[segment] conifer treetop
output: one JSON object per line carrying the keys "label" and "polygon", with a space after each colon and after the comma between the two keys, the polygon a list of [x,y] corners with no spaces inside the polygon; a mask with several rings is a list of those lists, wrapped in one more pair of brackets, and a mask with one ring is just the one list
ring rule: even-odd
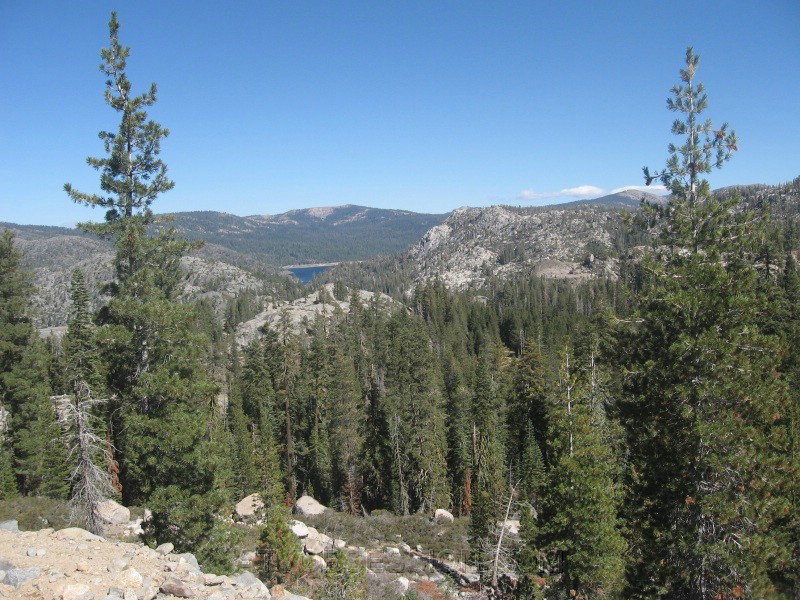
{"label": "conifer treetop", "polygon": [[119,232],[118,221],[136,216],[146,225],[154,221],[150,206],[158,195],[173,188],[175,183],[167,177],[167,166],[159,159],[161,139],[169,136],[169,130],[147,118],[146,108],[155,104],[157,91],[156,84],[152,83],[148,91],[137,96],[131,94],[131,83],[126,75],[127,60],[130,54],[130,47],[122,46],[119,40],[119,25],[116,12],[112,12],[109,24],[109,47],[101,50],[103,61],[99,68],[107,77],[104,96],[106,103],[122,114],[117,132],[101,131],[99,135],[108,156],[103,158],[87,157],[87,164],[101,172],[100,187],[106,195],[83,193],[73,188],[68,182],[63,188],[74,202],[88,206],[106,208],[105,224],[85,224],[85,228],[104,236],[112,235]]}
{"label": "conifer treetop", "polygon": [[680,70],[681,84],[673,86],[671,90],[672,97],[667,99],[667,107],[670,111],[684,114],[684,119],[678,118],[674,121],[671,129],[673,134],[686,137],[684,143],[680,147],[670,142],[668,149],[670,156],[663,170],[652,172],[646,165],[643,169],[646,185],[651,185],[655,180],[659,180],[672,191],[673,195],[686,197],[692,202],[698,200],[698,190],[699,176],[704,173],[710,173],[713,168],[720,168],[738,148],[738,138],[733,130],[729,131],[727,123],[723,123],[720,129],[713,129],[711,120],[700,121],[699,117],[708,106],[708,101],[703,83],[695,83],[695,74],[700,61],[699,57],[690,45],[686,50],[685,67]]}

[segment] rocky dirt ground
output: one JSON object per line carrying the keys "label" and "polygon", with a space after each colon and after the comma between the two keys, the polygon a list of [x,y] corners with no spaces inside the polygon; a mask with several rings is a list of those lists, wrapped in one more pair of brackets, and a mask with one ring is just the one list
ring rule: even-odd
{"label": "rocky dirt ground", "polygon": [[19,531],[14,521],[3,523],[0,532],[0,598],[79,600],[141,600],[187,598],[222,600],[245,598],[281,598],[299,600],[303,598],[277,588],[271,591],[250,572],[232,576],[219,576],[201,571],[194,556],[190,554],[173,554],[171,545],[166,544],[155,550],[141,544],[111,541],[78,528],[70,528],[59,530]]}

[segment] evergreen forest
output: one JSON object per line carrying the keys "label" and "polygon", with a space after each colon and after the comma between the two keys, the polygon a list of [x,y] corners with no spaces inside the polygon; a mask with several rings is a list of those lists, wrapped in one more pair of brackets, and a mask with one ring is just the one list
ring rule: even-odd
{"label": "evergreen forest", "polygon": [[[103,307],[93,311],[82,271],[72,272],[68,328],[64,338],[41,338],[33,324],[31,275],[10,231],[0,237],[0,501],[43,496],[69,502],[75,524],[98,531],[97,505],[106,498],[149,509],[145,540],[171,543],[220,573],[232,571],[243,534],[228,519],[236,502],[255,492],[263,499],[263,515],[258,544],[258,573],[268,581],[292,581],[307,565],[285,542],[292,503],[304,494],[357,520],[381,510],[398,515],[431,515],[440,508],[468,521],[469,562],[478,568],[482,586],[514,598],[800,598],[800,274],[796,261],[799,239],[785,207],[746,201],[739,192],[713,195],[704,176],[733,158],[739,143],[732,129],[705,121],[706,92],[695,76],[700,58],[689,48],[667,106],[676,116],[665,167],[644,172],[645,180],[669,186],[669,202],[631,212],[619,242],[619,272],[572,281],[528,276],[493,278],[480,290],[453,291],[437,280],[417,283],[403,270],[390,282],[353,267],[334,282],[333,294],[351,309],[297,325],[287,317],[245,345],[238,344],[231,327],[258,311],[247,300],[227,321],[183,294],[179,258],[199,248],[152,211],[155,201],[174,186],[159,152],[170,131],[147,116],[157,99],[156,85],[136,96],[126,73],[129,50],[119,39],[119,23],[112,13],[109,46],[102,51],[106,101],[119,122],[118,130],[100,133],[104,153],[87,161],[100,175],[100,193],[85,193],[65,184],[69,200],[100,210],[102,221],[82,224],[84,231],[114,243],[114,277],[103,286]],[[520,520],[519,537],[510,542],[503,525],[511,514]],[[358,288],[390,293],[364,302]],[[334,561],[330,573],[350,572]]]}

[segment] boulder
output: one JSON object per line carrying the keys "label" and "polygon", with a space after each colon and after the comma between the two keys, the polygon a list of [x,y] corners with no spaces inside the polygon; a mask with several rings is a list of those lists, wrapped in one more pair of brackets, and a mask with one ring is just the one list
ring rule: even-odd
{"label": "boulder", "polygon": [[305,539],[305,550],[307,554],[314,555],[318,555],[324,552],[325,548],[321,541],[320,541],[315,538],[310,537]]}
{"label": "boulder", "polygon": [[325,534],[319,532],[313,528],[309,528],[309,533],[306,539],[306,543],[309,540],[313,540],[320,543],[325,551],[334,549],[334,543],[333,539]]}
{"label": "boulder", "polygon": [[322,570],[327,570],[327,564],[323,557],[318,555],[313,555],[312,558],[313,561],[318,568]]}
{"label": "boulder", "polygon": [[444,509],[436,509],[434,515],[434,520],[438,523],[442,523],[447,522],[451,523],[454,522],[454,516],[448,511]]}
{"label": "boulder", "polygon": [[293,533],[299,538],[303,538],[308,537],[309,533],[309,527],[304,523],[298,520],[294,520],[290,527]]}
{"label": "boulder", "polygon": [[126,588],[138,588],[142,586],[144,578],[135,568],[130,567],[121,572],[116,582]]}
{"label": "boulder", "polygon": [[130,520],[130,510],[111,499],[108,499],[98,504],[98,516],[105,523],[113,525],[120,525],[128,523]]}
{"label": "boulder", "polygon": [[6,573],[2,583],[9,585],[18,589],[21,584],[29,580],[39,577],[41,573],[41,569],[37,567],[30,568],[15,568],[9,569]]}
{"label": "boulder", "polygon": [[410,580],[405,577],[399,577],[392,581],[392,587],[401,595],[405,595],[409,590],[411,584]]}
{"label": "boulder", "polygon": [[15,533],[19,533],[20,531],[18,525],[18,520],[7,520],[5,521],[0,521],[0,530],[9,531]]}
{"label": "boulder", "polygon": [[242,590],[242,592],[252,592],[252,594],[247,594],[243,597],[266,598],[271,598],[270,592],[266,585],[250,572],[245,572],[238,575],[233,576],[232,579],[236,587]]}
{"label": "boulder", "polygon": [[178,559],[179,564],[188,564],[195,569],[199,569],[199,564],[194,554],[188,552],[181,554],[175,555]]}
{"label": "boulder", "polygon": [[174,545],[168,542],[160,545],[156,548],[156,552],[163,556],[170,554],[174,549]]}
{"label": "boulder", "polygon": [[194,594],[192,589],[185,583],[175,578],[169,578],[159,587],[159,591],[165,594],[175,596],[181,598],[191,598]]}
{"label": "boulder", "polygon": [[520,525],[520,520],[514,519],[509,519],[507,520],[498,522],[498,525],[502,525],[503,528],[509,533],[515,535],[519,535]]}
{"label": "boulder", "polygon": [[305,495],[297,499],[294,507],[295,513],[304,516],[323,514],[328,508],[309,496]]}
{"label": "boulder", "polygon": [[65,587],[60,598],[63,600],[93,600],[94,595],[89,587],[83,584],[70,584]]}
{"label": "boulder", "polygon": [[250,518],[257,514],[259,511],[263,509],[263,503],[259,494],[255,493],[246,497],[236,504],[235,509],[236,514],[242,519]]}

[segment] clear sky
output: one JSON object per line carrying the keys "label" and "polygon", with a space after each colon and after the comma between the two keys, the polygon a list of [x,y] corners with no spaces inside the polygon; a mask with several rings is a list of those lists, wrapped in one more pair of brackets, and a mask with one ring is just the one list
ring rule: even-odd
{"label": "clear sky", "polygon": [[117,129],[117,114],[103,102],[104,77],[98,69],[101,48],[107,45],[110,10],[117,9],[123,44],[131,47],[128,72],[136,93],[157,82],[160,99],[149,115],[172,131],[161,151],[177,187],[155,201],[155,211],[218,210],[241,215],[278,213],[297,208],[349,204],[442,213],[463,205],[538,204],[595,196],[621,187],[642,184],[641,166],[663,166],[673,115],[664,108],[669,89],[676,82],[687,44],[702,56],[698,79],[706,83],[710,101],[707,115],[717,125],[727,120],[741,138],[740,152],[710,179],[713,187],[742,183],[781,183],[800,175],[800,4],[799,0],[724,1],[435,1],[195,1],[0,0],[0,221],[61,225],[104,216],[73,204],[62,190],[65,181],[86,192],[98,192],[98,173],[85,164],[85,157],[103,155],[97,131]]}

